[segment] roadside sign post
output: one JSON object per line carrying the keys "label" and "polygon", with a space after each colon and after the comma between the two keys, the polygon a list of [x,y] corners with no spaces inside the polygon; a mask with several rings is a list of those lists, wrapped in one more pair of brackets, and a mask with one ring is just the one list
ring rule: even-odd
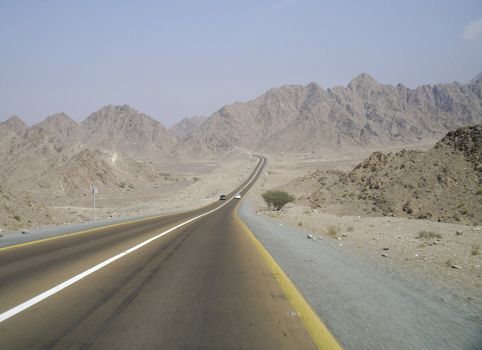
{"label": "roadside sign post", "polygon": [[96,201],[96,195],[98,192],[98,188],[96,186],[92,186],[91,188],[91,192],[93,195],[93,221],[97,220],[96,219],[95,215]]}

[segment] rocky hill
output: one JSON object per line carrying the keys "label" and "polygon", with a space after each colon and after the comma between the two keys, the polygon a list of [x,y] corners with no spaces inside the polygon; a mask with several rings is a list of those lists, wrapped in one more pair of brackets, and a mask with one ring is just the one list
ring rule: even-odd
{"label": "rocky hill", "polygon": [[180,139],[184,139],[188,137],[198,129],[201,125],[207,118],[202,116],[195,116],[189,117],[184,118],[180,121],[172,126],[169,130],[175,136]]}
{"label": "rocky hill", "polygon": [[[167,159],[175,142],[175,137],[160,123],[128,106],[107,106],[89,116],[84,122],[79,124],[63,113],[52,115],[30,128],[19,118],[15,116],[0,124],[0,184],[2,188],[2,194],[0,198],[0,227],[22,225],[29,225],[27,221],[13,219],[13,214],[31,218],[36,224],[47,223],[51,220],[45,207],[38,204],[46,198],[72,198],[85,196],[89,191],[90,185],[95,184],[104,193],[118,193],[129,191],[138,186],[148,186],[160,178],[159,172],[165,170],[156,168],[152,163],[158,164]],[[32,215],[21,215],[30,211]]]}
{"label": "rocky hill", "polygon": [[39,123],[34,125],[32,128],[36,128],[41,129],[47,134],[56,138],[63,142],[68,142],[68,143],[80,141],[81,130],[80,125],[64,113],[60,113],[49,116],[45,119]]}
{"label": "rocky hill", "polygon": [[461,128],[449,133],[431,149],[427,151],[403,151],[393,154],[376,152],[349,172],[323,171],[309,175],[317,177],[320,188],[308,198],[314,206],[330,212],[348,215],[373,215],[398,216],[427,219],[446,222],[457,222],[481,225],[482,219],[482,124]]}
{"label": "rocky hill", "polygon": [[20,135],[28,129],[28,126],[17,116],[13,116],[3,122],[0,122],[0,160],[2,160],[2,153],[7,153],[5,152],[9,147],[9,145],[12,140]]}
{"label": "rocky hill", "polygon": [[465,86],[458,83],[447,84],[425,85],[412,90],[400,84],[394,86],[381,84],[367,74],[361,74],[355,78],[345,87],[339,86],[326,90],[315,83],[311,83],[306,86],[290,85],[272,89],[252,101],[235,103],[224,107],[209,117],[186,141],[180,148],[183,153],[196,156],[213,153],[221,153],[236,147],[263,152],[275,153],[284,152],[318,152],[368,146],[402,145],[439,139],[448,131],[464,125],[482,122],[482,100],[481,93],[482,79],[475,79]]}
{"label": "rocky hill", "polygon": [[91,148],[96,148],[144,158],[165,156],[171,152],[175,144],[175,137],[159,122],[127,105],[119,106],[115,106],[109,105],[92,114],[85,120],[81,123],[82,133],[81,139],[83,144]]}
{"label": "rocky hill", "polygon": [[32,223],[45,225],[52,223],[52,219],[46,207],[33,200],[31,196],[23,192],[13,194],[0,184],[0,223],[1,227],[8,227],[12,229],[16,229],[30,226]]}

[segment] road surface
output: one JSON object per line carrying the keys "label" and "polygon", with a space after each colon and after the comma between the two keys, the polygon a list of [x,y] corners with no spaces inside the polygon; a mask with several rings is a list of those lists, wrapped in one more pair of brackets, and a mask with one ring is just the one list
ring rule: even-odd
{"label": "road surface", "polygon": [[239,200],[229,200],[239,189],[243,195],[257,178],[264,164],[263,158],[250,178],[238,189],[229,195],[227,200],[194,211],[112,226],[0,249],[0,348],[5,349],[297,349],[319,349],[296,307],[278,281],[277,276],[269,266],[237,217],[236,210]]}

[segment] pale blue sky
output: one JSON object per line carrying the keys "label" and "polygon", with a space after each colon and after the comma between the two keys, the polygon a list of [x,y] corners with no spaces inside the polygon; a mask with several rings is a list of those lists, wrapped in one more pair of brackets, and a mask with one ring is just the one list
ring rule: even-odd
{"label": "pale blue sky", "polygon": [[193,115],[209,115],[225,104],[253,98],[272,87],[287,84],[305,84],[314,81],[326,88],[346,84],[359,72],[367,72],[383,83],[396,84],[400,82],[410,87],[425,84],[457,81],[465,83],[482,70],[482,0],[318,1],[313,0],[191,1],[0,1],[0,121],[15,113],[31,124],[61,110],[77,120],[82,120],[92,112],[107,104],[129,104],[169,126],[183,117]]}

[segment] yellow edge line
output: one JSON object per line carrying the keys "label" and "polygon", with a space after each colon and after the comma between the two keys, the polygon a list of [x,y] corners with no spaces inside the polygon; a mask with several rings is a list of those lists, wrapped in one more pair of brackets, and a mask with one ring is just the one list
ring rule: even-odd
{"label": "yellow edge line", "polygon": [[110,228],[127,225],[134,223],[146,221],[156,219],[167,215],[169,214],[166,214],[128,221],[107,225],[97,227],[85,230],[64,234],[59,235],[42,239],[34,240],[14,245],[4,247],[0,248],[0,252],[12,249],[45,242],[60,239],[74,236],[99,231]]}
{"label": "yellow edge line", "polygon": [[259,252],[274,275],[291,304],[299,315],[312,339],[318,348],[324,350],[342,350],[341,346],[325,325],[319,318],[295,286],[277,263],[242,220],[240,219],[236,207],[235,212],[235,220],[237,220],[249,238],[254,244]]}
{"label": "yellow edge line", "polygon": [[[0,248],[0,252],[12,249],[45,242],[74,236],[99,231],[107,228],[111,228],[130,224],[135,223],[156,219],[166,216],[171,215],[167,212],[166,214],[156,215],[140,219],[138,219],[102,226],[80,231],[73,232],[71,233],[58,235],[51,237],[40,239]],[[251,180],[251,175],[257,171],[258,167],[261,163],[261,160],[256,166],[250,176],[249,176],[247,181]],[[192,210],[199,210],[211,205],[211,203],[201,207]],[[171,214],[176,214],[175,212]]]}

